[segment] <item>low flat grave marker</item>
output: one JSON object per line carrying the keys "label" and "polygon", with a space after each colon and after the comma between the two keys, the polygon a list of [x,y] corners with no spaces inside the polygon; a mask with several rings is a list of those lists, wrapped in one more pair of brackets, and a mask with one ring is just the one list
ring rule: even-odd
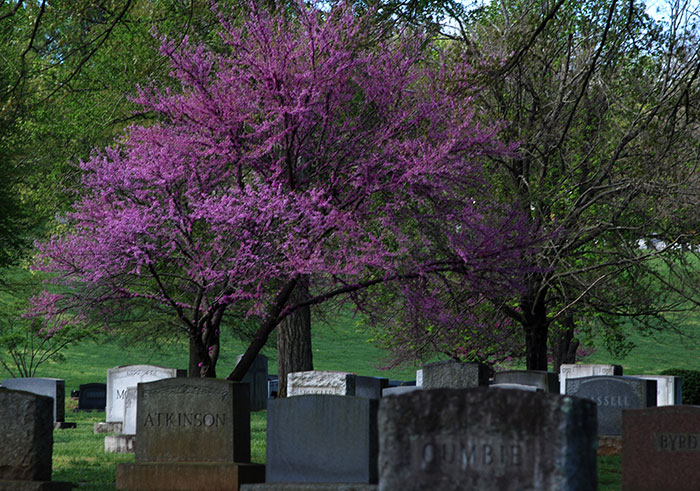
{"label": "low flat grave marker", "polygon": [[473,389],[442,389],[417,391],[398,397],[385,398],[382,402],[378,414],[379,437],[379,491],[394,491],[494,489],[499,491],[532,490],[595,490],[597,485],[596,458],[596,407],[591,401],[551,393],[477,388]]}
{"label": "low flat grave marker", "polygon": [[560,367],[559,379],[560,385],[560,394],[566,394],[566,380],[569,379],[593,376],[601,376],[605,375],[616,376],[623,376],[623,367],[619,365],[601,364],[562,364]]}
{"label": "low flat grave marker", "polygon": [[346,485],[350,483],[372,484],[377,482],[377,466],[378,448],[377,419],[379,400],[349,396],[325,395],[304,395],[269,401],[267,432],[267,483],[276,483],[268,489],[277,489],[275,485],[286,483],[332,483],[336,485]]}
{"label": "low flat grave marker", "polygon": [[243,482],[264,482],[265,465],[250,464],[250,398],[248,384],[215,379],[172,378],[137,384],[137,400],[136,455],[134,464],[119,464],[117,468],[117,489],[157,489],[180,490],[237,489]]}
{"label": "low flat grave marker", "polygon": [[54,401],[48,396],[0,387],[0,438],[3,442],[0,446],[0,489],[17,490],[69,490],[73,487],[71,483],[59,482],[51,482],[52,466]]}
{"label": "low flat grave marker", "polygon": [[538,388],[545,392],[559,393],[558,375],[552,372],[533,370],[521,370],[517,371],[512,371],[496,372],[492,385],[501,384],[513,384],[533,386]]}
{"label": "low flat grave marker", "polygon": [[422,388],[427,389],[450,388],[472,388],[489,385],[489,370],[487,365],[480,363],[463,363],[450,360],[448,361],[437,362],[424,365],[422,369]]}
{"label": "low flat grave marker", "polygon": [[622,435],[622,411],[626,409],[641,409],[656,406],[656,382],[652,380],[644,380],[633,377],[619,376],[595,376],[570,379],[566,383],[566,391],[568,395],[589,399],[597,403],[598,435]]}
{"label": "low flat grave marker", "polygon": [[622,480],[622,491],[655,491],[659,490],[696,491],[700,482],[700,406],[675,405],[638,410],[628,410],[623,412]]}
{"label": "low flat grave marker", "polygon": [[295,372],[288,374],[287,392],[289,397],[304,395],[342,395],[364,397],[372,399],[381,399],[382,390],[388,386],[388,379],[365,376],[360,376],[347,372],[325,371],[305,371],[303,372]]}

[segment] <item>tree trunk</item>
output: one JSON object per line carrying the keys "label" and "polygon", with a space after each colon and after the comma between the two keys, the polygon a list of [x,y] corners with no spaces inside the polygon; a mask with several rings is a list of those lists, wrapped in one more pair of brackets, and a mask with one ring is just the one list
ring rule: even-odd
{"label": "tree trunk", "polygon": [[[215,327],[210,325],[206,328],[205,332],[190,332],[189,345],[189,359],[188,376],[195,378],[216,378],[216,364],[218,360],[219,350],[219,328],[218,323]],[[201,327],[196,330],[201,331]]]}
{"label": "tree trunk", "polygon": [[540,281],[536,278],[531,280],[526,294],[521,301],[522,312],[524,320],[523,326],[525,334],[526,346],[526,366],[527,370],[542,370],[546,371],[548,367],[547,348],[549,322],[547,315],[545,302],[547,290],[546,286],[542,286]]}
{"label": "tree trunk", "polygon": [[[287,374],[292,372],[313,370],[313,361],[311,337],[310,307],[306,306],[297,310],[283,320],[277,329],[278,375],[278,392],[277,397],[287,397]],[[295,304],[306,300],[310,297],[307,284],[299,282],[293,291],[289,300],[289,304]]]}
{"label": "tree trunk", "polygon": [[558,374],[562,364],[571,364],[576,362],[576,353],[579,345],[579,341],[574,339],[574,325],[573,314],[567,313],[563,318],[561,330],[556,334],[552,344],[554,356],[553,363],[553,371]]}

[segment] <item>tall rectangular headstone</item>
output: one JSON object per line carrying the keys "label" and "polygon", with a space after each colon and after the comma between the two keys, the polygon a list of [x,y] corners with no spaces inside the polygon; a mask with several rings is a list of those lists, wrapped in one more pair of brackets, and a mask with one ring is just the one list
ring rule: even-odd
{"label": "tall rectangular headstone", "polygon": [[557,373],[552,372],[533,370],[521,370],[519,371],[511,371],[497,372],[494,377],[493,384],[516,384],[520,385],[533,386],[538,388],[545,392],[559,393],[559,385]]}
{"label": "tall rectangular headstone", "polygon": [[478,388],[474,389],[448,389],[416,391],[402,396],[384,399],[379,410],[379,491],[400,490],[404,491],[433,490],[484,489],[504,491],[528,489],[533,490],[595,490],[597,485],[596,458],[596,408],[591,401],[551,393]]}
{"label": "tall rectangular headstone", "polygon": [[382,390],[388,386],[388,379],[356,375],[351,373],[330,371],[307,371],[303,372],[295,372],[288,374],[287,392],[289,397],[303,395],[344,395],[364,397],[375,399],[381,398]]}
{"label": "tall rectangular headstone", "polygon": [[378,436],[376,419],[379,401],[360,397],[325,395],[307,395],[270,400],[268,405],[267,444],[267,483],[377,483]]}
{"label": "tall rectangular headstone", "polygon": [[54,402],[53,411],[52,410],[54,422],[63,422],[65,418],[65,381],[61,379],[51,378],[14,378],[2,380],[0,384],[9,389],[25,391],[40,395],[51,397]]}
{"label": "tall rectangular headstone", "polygon": [[189,490],[238,489],[241,483],[265,482],[265,465],[250,463],[250,397],[248,384],[217,379],[183,378],[164,379],[152,382],[139,383],[137,387],[137,405],[136,454],[135,463],[117,465],[116,489],[185,489]]}
{"label": "tall rectangular headstone", "polygon": [[646,380],[624,376],[593,376],[566,380],[566,394],[591,400],[597,403],[598,435],[621,435],[622,429],[622,411],[628,409],[640,409],[656,406],[656,382],[652,380]]}
{"label": "tall rectangular headstone", "polygon": [[700,484],[700,406],[690,406],[677,405],[638,410],[623,410],[622,455],[622,491],[655,491],[659,490],[696,491]]}
{"label": "tall rectangular headstone", "polygon": [[148,365],[129,365],[108,369],[107,374],[107,386],[106,419],[107,423],[122,423],[124,418],[124,402],[126,395],[127,387],[136,387],[138,383],[146,382],[175,377],[186,377],[185,370]]}
{"label": "tall rectangular headstone", "polygon": [[427,389],[450,388],[472,388],[489,385],[489,370],[487,365],[480,363],[450,361],[437,362],[424,365],[422,369],[422,388]]}
{"label": "tall rectangular headstone", "polygon": [[124,404],[124,408],[123,433],[126,435],[135,435],[137,426],[137,387],[128,387]]}
{"label": "tall rectangular headstone", "polygon": [[610,375],[611,376],[623,376],[623,367],[619,365],[601,364],[562,364],[560,368],[559,378],[560,388],[560,394],[566,394],[566,379],[594,376]]}
{"label": "tall rectangular headstone", "polygon": [[[268,358],[263,355],[258,355],[242,380],[243,383],[248,383],[250,387],[251,405],[251,411],[258,411],[266,409],[268,397]],[[239,363],[243,355],[239,355],[235,364]]]}
{"label": "tall rectangular headstone", "polygon": [[682,404],[682,381],[681,377],[662,375],[634,375],[634,377],[643,379],[654,380],[657,382],[657,406],[678,405]]}

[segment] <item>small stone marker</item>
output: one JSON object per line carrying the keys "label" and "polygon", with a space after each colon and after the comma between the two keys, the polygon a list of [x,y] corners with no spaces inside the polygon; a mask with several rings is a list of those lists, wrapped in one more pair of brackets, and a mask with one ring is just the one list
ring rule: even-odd
{"label": "small stone marker", "polygon": [[623,376],[623,367],[619,365],[599,364],[562,364],[560,368],[559,380],[560,384],[560,394],[566,394],[566,380],[568,379],[595,376],[609,375],[614,376]]}
{"label": "small stone marker", "polygon": [[696,491],[700,483],[700,406],[689,406],[678,405],[638,410],[623,410],[622,487],[623,491],[635,491],[680,490]]}
{"label": "small stone marker", "polygon": [[657,381],[657,406],[678,405],[682,404],[682,381],[681,377],[660,375],[634,375],[634,377],[639,378],[653,380]]}
{"label": "small stone marker", "polygon": [[306,395],[270,400],[268,405],[267,442],[267,483],[358,483],[371,484],[377,482],[378,437],[376,420],[379,400],[348,396],[326,395]]}
{"label": "small stone marker", "polygon": [[119,464],[117,468],[117,489],[237,489],[241,482],[264,482],[265,466],[250,463],[250,400],[248,384],[216,379],[171,378],[138,384],[137,397],[136,462],[132,464]]}
{"label": "small stone marker", "polygon": [[146,382],[175,377],[186,377],[185,370],[148,365],[129,365],[108,369],[107,374],[107,386],[106,419],[106,423],[122,423],[124,416],[124,401],[128,387],[135,387],[141,382]]}
{"label": "small stone marker", "polygon": [[[258,411],[266,409],[268,397],[268,358],[263,355],[258,355],[242,380],[243,383],[248,383],[250,387],[251,405],[251,411]],[[243,355],[239,355],[235,363],[238,364]]]}
{"label": "small stone marker", "polygon": [[69,490],[73,487],[71,483],[51,482],[52,465],[54,401],[50,397],[23,391],[17,391],[2,387],[0,391],[0,438],[3,442],[0,446],[0,489],[15,490],[32,490],[36,489],[57,490]]}
{"label": "small stone marker", "polygon": [[289,397],[303,395],[344,395],[364,397],[372,399],[381,399],[382,390],[388,386],[388,379],[356,375],[351,373],[330,371],[306,371],[304,372],[295,372],[288,374],[287,392]]}
{"label": "small stone marker", "polygon": [[656,382],[652,380],[645,380],[632,377],[620,376],[595,376],[570,379],[566,383],[566,391],[568,395],[589,399],[597,403],[598,435],[621,435],[622,429],[622,411],[626,409],[640,409],[656,406]]}
{"label": "small stone marker", "polygon": [[472,388],[489,385],[489,370],[487,365],[480,363],[464,363],[451,360],[449,361],[436,362],[424,365],[422,371],[422,388],[427,389],[450,388]]}
{"label": "small stone marker", "polygon": [[559,393],[559,388],[558,377],[556,373],[552,372],[533,370],[522,370],[520,371],[511,371],[497,372],[494,377],[493,384],[513,384],[533,386],[538,388],[545,392]]}
{"label": "small stone marker", "polygon": [[104,411],[106,407],[106,383],[89,383],[89,384],[81,384],[78,392],[78,410],[95,410]]}
{"label": "small stone marker", "polygon": [[591,401],[549,393],[478,388],[474,389],[448,389],[416,391],[402,396],[383,399],[378,416],[379,434],[379,490],[394,491],[489,489],[494,490],[595,490],[597,485],[596,458],[596,407]]}
{"label": "small stone marker", "polygon": [[65,418],[65,381],[61,379],[51,378],[14,378],[12,379],[6,379],[1,382],[2,386],[9,389],[25,391],[40,395],[51,397],[54,402],[53,413],[53,421],[57,423],[64,422]]}

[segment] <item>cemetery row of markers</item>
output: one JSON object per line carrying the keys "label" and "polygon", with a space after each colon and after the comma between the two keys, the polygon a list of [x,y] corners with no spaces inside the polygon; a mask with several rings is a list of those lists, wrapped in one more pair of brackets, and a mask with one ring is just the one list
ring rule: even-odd
{"label": "cemetery row of markers", "polygon": [[[80,386],[79,408],[105,408],[106,422],[95,424],[94,432],[105,432],[105,451],[135,451],[135,463],[117,465],[116,489],[209,490],[448,490],[595,490],[597,486],[597,454],[605,447],[621,449],[623,490],[667,490],[696,489],[700,480],[700,406],[681,405],[680,379],[668,376],[623,376],[621,367],[613,365],[563,365],[560,374],[534,371],[501,372],[489,381],[487,366],[473,363],[442,362],[425,365],[414,382],[402,382],[341,372],[299,372],[288,375],[288,398],[269,398],[271,390],[266,358],[260,356],[241,384],[224,380],[186,378],[181,370],[145,365],[124,366],[108,370],[107,383]],[[0,453],[0,489],[71,489],[72,483],[51,482],[51,459],[54,428],[71,427],[64,420],[64,382],[60,379],[3,379],[0,391],[1,448]],[[250,462],[250,411],[267,409],[267,456],[265,465]]]}

